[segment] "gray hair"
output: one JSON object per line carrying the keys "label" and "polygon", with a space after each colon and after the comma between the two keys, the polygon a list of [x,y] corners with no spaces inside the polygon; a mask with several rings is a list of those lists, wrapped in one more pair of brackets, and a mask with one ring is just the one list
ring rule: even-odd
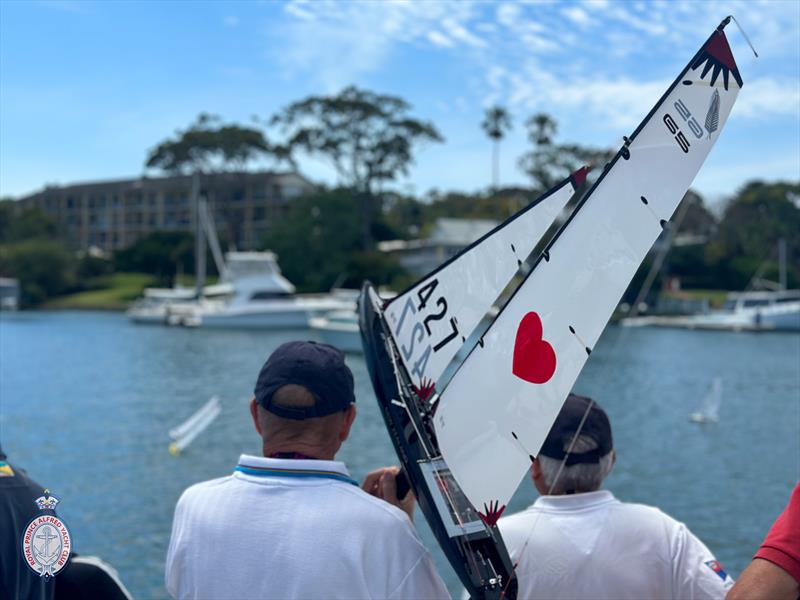
{"label": "gray hair", "polygon": [[[613,465],[613,453],[611,452],[600,458],[598,463],[581,463],[562,467],[562,460],[551,458],[540,454],[538,458],[544,484],[550,495],[562,495],[568,492],[580,493],[596,491],[600,488],[604,480],[610,472]],[[580,435],[575,440],[571,450],[571,454],[579,454],[597,449],[597,442],[588,436]],[[564,452],[569,451],[572,440],[565,441]]]}

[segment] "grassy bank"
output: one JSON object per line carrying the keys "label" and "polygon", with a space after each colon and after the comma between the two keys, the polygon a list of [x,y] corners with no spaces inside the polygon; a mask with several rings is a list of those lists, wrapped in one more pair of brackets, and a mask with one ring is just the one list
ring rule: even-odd
{"label": "grassy bank", "polygon": [[93,282],[97,289],[90,290],[59,297],[47,302],[44,308],[53,309],[73,309],[88,310],[92,309],[107,310],[125,310],[131,302],[141,295],[144,288],[155,284],[155,278],[151,275],[139,273],[118,273]]}

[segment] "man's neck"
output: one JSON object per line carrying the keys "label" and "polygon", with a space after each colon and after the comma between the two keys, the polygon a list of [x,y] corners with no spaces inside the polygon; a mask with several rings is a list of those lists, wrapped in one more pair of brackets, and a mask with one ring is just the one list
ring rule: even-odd
{"label": "man's neck", "polygon": [[335,451],[300,442],[296,442],[274,443],[264,442],[262,452],[264,457],[286,457],[301,458],[324,460],[335,460]]}

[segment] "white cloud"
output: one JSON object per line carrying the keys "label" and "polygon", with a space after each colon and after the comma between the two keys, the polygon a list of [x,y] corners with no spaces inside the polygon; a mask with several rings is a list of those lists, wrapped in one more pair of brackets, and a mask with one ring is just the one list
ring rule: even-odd
{"label": "white cloud", "polygon": [[436,46],[447,48],[453,47],[453,42],[446,36],[438,31],[434,30],[427,33],[427,38],[430,42]]}
{"label": "white cloud", "polygon": [[791,116],[800,121],[800,83],[796,80],[792,81],[778,80],[767,78],[759,78],[746,82],[740,93],[733,110],[737,117],[764,120],[770,117],[781,116]]}
{"label": "white cloud", "polygon": [[584,27],[590,24],[591,19],[586,12],[577,6],[574,6],[561,11],[563,15],[572,22],[581,27]]}

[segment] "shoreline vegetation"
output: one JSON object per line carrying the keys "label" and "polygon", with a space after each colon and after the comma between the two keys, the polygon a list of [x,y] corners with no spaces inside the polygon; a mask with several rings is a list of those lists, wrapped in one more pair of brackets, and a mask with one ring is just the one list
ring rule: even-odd
{"label": "shoreline vegetation", "polygon": [[[497,156],[500,144],[512,124],[511,115],[500,105],[488,110],[482,126],[493,149],[494,176],[490,187],[472,192],[431,190],[421,194],[405,193],[385,187],[408,173],[421,145],[445,142],[433,123],[413,117],[411,105],[401,98],[350,87],[333,96],[313,96],[291,103],[254,127],[225,122],[215,115],[201,114],[189,127],[162,141],[147,154],[146,169],[175,174],[196,175],[199,185],[211,185],[218,174],[246,172],[248,167],[287,164],[295,170],[297,153],[309,154],[334,166],[339,176],[338,187],[316,186],[312,193],[293,197],[281,214],[270,218],[264,237],[244,243],[241,224],[229,209],[239,201],[234,195],[215,197],[221,215],[219,235],[221,248],[275,251],[283,274],[303,293],[328,291],[333,286],[358,288],[364,280],[393,289],[403,289],[415,279],[396,255],[379,251],[379,242],[426,238],[440,218],[505,220],[583,164],[606,164],[615,151],[560,142],[556,120],[543,112],[523,121],[530,143],[517,165],[531,179],[528,187],[500,187]],[[154,230],[123,248],[78,247],[65,215],[25,207],[9,198],[0,200],[0,276],[19,279],[23,308],[123,310],[149,286],[172,287],[177,273],[195,274],[195,238],[188,230]],[[674,240],[665,234],[654,247],[672,243],[645,302],[652,306],[657,295],[683,300],[707,299],[712,307],[720,306],[726,290],[742,291],[760,280],[778,281],[777,240],[786,241],[787,288],[800,287],[800,181],[753,181],[732,192],[724,202],[710,210],[698,193],[689,189],[676,213]],[[635,275],[621,302],[633,303],[655,258],[652,251]],[[206,257],[210,277],[217,276],[213,259]],[[568,206],[574,206],[586,183]]]}

